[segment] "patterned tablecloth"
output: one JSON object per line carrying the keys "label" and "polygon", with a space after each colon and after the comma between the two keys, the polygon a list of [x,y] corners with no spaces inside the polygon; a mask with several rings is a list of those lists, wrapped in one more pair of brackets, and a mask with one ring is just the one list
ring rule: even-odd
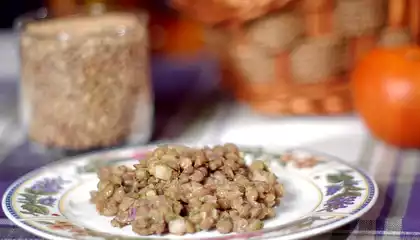
{"label": "patterned tablecloth", "polygon": [[[275,147],[279,144],[288,147],[281,141],[295,145],[304,145],[313,146],[329,153],[343,158],[365,169],[374,176],[380,188],[380,193],[378,201],[374,208],[359,220],[335,231],[321,236],[315,239],[420,239],[420,209],[417,205],[420,201],[420,155],[418,151],[405,151],[386,146],[371,139],[355,117],[332,119],[319,118],[302,120],[296,119],[290,119],[282,122],[271,119],[250,120],[252,117],[243,116],[238,118],[238,106],[234,104],[223,104],[219,105],[207,104],[215,101],[190,101],[185,104],[172,106],[167,103],[157,106],[155,139],[174,139],[193,140],[205,142],[244,139],[240,134],[250,134],[251,143],[270,144]],[[30,171],[55,160],[56,156],[45,155],[31,148],[29,144],[20,138],[6,144],[0,141],[0,174],[0,196],[9,185],[19,177]],[[8,220],[0,209],[0,239],[39,239],[34,236],[18,228]],[[0,139],[13,139],[12,134],[19,129],[13,127],[14,120],[3,120],[1,128],[9,130],[0,131]],[[304,142],[310,132],[312,141]],[[282,127],[278,128],[274,126],[277,122],[281,122]],[[260,130],[256,131],[256,124]],[[1,113],[5,114],[4,108]],[[322,135],[322,139],[317,137]]]}

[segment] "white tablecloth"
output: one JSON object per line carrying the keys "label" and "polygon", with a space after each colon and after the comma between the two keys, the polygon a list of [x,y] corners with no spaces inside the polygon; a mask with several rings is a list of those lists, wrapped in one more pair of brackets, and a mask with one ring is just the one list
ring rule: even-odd
{"label": "white tablecloth", "polygon": [[268,149],[284,149],[298,146],[330,154],[350,162],[356,162],[360,156],[366,141],[369,135],[364,125],[357,116],[329,117],[311,117],[269,118],[257,115],[250,111],[248,107],[236,104],[221,104],[209,118],[198,122],[181,136],[182,141],[207,143],[214,142],[232,142],[245,145],[260,145],[264,146]]}

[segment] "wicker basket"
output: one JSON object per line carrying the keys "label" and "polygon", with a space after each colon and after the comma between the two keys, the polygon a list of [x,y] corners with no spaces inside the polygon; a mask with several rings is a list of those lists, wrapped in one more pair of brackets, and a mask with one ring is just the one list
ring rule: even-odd
{"label": "wicker basket", "polygon": [[[236,98],[247,103],[260,113],[279,115],[329,115],[346,113],[353,111],[348,84],[348,73],[359,59],[368,51],[378,45],[389,47],[396,46],[418,41],[419,35],[420,0],[294,0],[290,1],[262,0],[253,2],[264,2],[259,6],[265,6],[258,13],[252,12],[249,16],[242,14],[246,10],[236,9],[229,18],[229,13],[225,12],[217,18],[197,19],[207,23],[207,44],[210,50],[220,58],[223,66],[223,85],[234,93]],[[192,12],[187,5],[194,6],[194,0],[176,0],[178,8],[186,12]],[[236,2],[231,0],[207,0],[213,4],[223,2]],[[189,2],[183,5],[178,2]]]}

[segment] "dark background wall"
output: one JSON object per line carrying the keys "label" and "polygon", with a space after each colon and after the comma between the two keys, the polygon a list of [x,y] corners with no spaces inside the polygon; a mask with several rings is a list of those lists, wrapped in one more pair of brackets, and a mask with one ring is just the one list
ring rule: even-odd
{"label": "dark background wall", "polygon": [[[39,8],[44,6],[49,0],[0,0],[0,28],[11,28],[13,25],[14,19],[22,14]],[[166,9],[167,9],[167,0],[151,0],[147,1],[137,0],[106,0],[106,2],[113,3],[122,6],[127,6],[145,7],[151,10],[156,10],[160,11]],[[84,2],[84,0],[74,0],[77,2]],[[144,6],[140,3],[147,4]],[[61,0],[56,0],[54,1],[58,2]]]}
{"label": "dark background wall", "polygon": [[18,16],[26,12],[37,9],[38,8],[43,6],[43,0],[0,0],[0,28],[11,28],[13,24],[14,19]]}

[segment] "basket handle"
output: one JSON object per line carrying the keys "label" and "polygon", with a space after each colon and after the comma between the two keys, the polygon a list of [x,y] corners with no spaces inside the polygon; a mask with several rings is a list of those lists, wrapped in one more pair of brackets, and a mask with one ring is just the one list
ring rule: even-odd
{"label": "basket handle", "polygon": [[254,19],[266,14],[272,11],[280,9],[291,3],[299,0],[221,0],[171,0],[171,5],[175,8],[185,13],[191,17],[199,21],[207,24],[214,25],[225,22],[240,23]]}

